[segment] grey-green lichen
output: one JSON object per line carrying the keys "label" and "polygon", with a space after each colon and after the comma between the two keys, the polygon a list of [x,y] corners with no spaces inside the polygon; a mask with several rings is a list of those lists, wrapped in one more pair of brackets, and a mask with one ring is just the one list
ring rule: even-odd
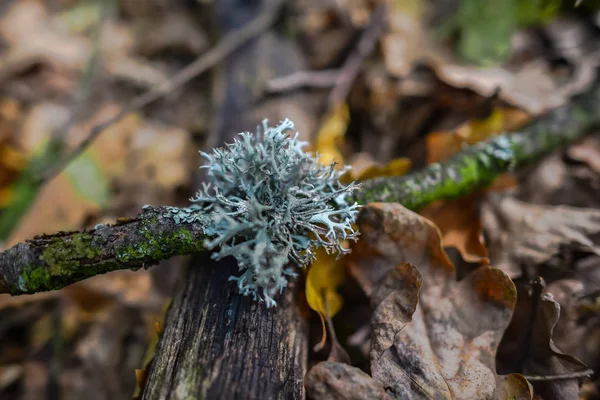
{"label": "grey-green lichen", "polygon": [[287,286],[287,278],[297,275],[292,265],[305,266],[314,261],[316,248],[324,247],[328,253],[344,254],[350,251],[341,244],[345,239],[356,240],[358,235],[352,228],[359,207],[357,203],[348,204],[345,197],[358,186],[354,183],[344,186],[339,179],[348,169],[336,169],[334,164],[327,166],[320,164],[317,156],[306,153],[301,149],[308,143],[299,141],[297,132],[292,138],[288,133],[294,129],[293,123],[286,119],[274,127],[269,127],[266,120],[258,127],[256,134],[242,133],[230,144],[213,150],[212,154],[201,153],[209,162],[204,166],[208,171],[207,182],[192,200],[192,208],[172,210],[172,217],[181,222],[202,222],[210,239],[204,244],[210,249],[218,249],[212,256],[216,259],[234,255],[242,275],[229,278],[236,281],[240,292],[265,302],[269,307],[275,305],[274,296]]}

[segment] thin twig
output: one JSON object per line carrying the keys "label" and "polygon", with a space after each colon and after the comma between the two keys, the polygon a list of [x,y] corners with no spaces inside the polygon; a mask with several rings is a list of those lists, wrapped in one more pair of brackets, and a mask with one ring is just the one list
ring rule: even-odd
{"label": "thin twig", "polygon": [[531,376],[525,375],[525,378],[530,382],[552,381],[557,380],[562,380],[584,378],[588,378],[595,373],[592,369],[586,369],[586,370],[569,373],[552,375],[535,375]]}
{"label": "thin twig", "polygon": [[329,104],[331,108],[344,101],[348,95],[352,85],[356,78],[365,60],[373,51],[376,43],[383,31],[385,26],[385,5],[381,2],[372,14],[370,23],[361,36],[357,45],[354,50],[348,57],[341,68],[319,71],[301,71],[285,76],[272,79],[268,81],[265,87],[265,91],[272,94],[295,90],[302,88],[325,88],[334,87],[329,97]]}
{"label": "thin twig", "polygon": [[362,35],[355,49],[345,62],[341,69],[334,87],[329,97],[329,108],[333,109],[344,101],[348,95],[352,85],[361,69],[365,59],[372,53],[379,38],[383,32],[386,24],[385,13],[386,15],[386,7],[384,2],[380,2],[376,9],[373,11],[369,25]]}
{"label": "thin twig", "polygon": [[128,114],[139,110],[161,98],[190,81],[217,64],[247,42],[270,28],[276,20],[284,0],[271,0],[260,16],[240,29],[226,35],[219,43],[176,74],[172,78],[158,86],[136,97],[113,117],[94,126],[83,141],[66,157],[47,173],[43,178],[43,182],[49,181],[67,166],[72,160],[78,156],[105,130],[110,126],[120,121]]}
{"label": "thin twig", "polygon": [[330,70],[312,71],[299,71],[286,76],[278,77],[270,80],[266,83],[265,90],[267,93],[274,94],[296,90],[302,88],[328,88],[332,87],[337,83],[340,73],[339,69],[328,69]]}

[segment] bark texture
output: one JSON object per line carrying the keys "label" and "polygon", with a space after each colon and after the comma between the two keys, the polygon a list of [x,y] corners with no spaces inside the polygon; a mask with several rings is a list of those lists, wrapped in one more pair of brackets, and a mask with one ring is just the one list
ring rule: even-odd
{"label": "bark texture", "polygon": [[104,225],[88,231],[60,232],[55,234],[38,236],[0,253],[0,293],[26,294],[59,289],[86,278],[118,269],[137,269],[157,264],[160,260],[174,256],[199,252],[203,252],[205,235],[203,225],[196,223],[176,222],[170,207],[147,207],[136,218],[120,218],[115,225]]}
{"label": "bark texture", "polygon": [[301,319],[297,310],[297,291],[292,285],[278,301],[278,307],[269,309],[263,304],[237,294],[228,280],[229,276],[237,272],[235,261],[231,259],[215,262],[206,257],[197,257],[189,266],[172,303],[144,392],[143,399],[299,399],[304,396],[303,377],[306,372],[307,350],[306,322]]}
{"label": "bark texture", "polygon": [[397,202],[412,210],[417,210],[436,200],[457,198],[491,184],[496,177],[516,167],[536,160],[540,157],[583,136],[600,123],[600,82],[597,83],[586,93],[576,97],[569,104],[551,111],[517,132],[498,135],[486,141],[470,146],[450,160],[442,163],[434,163],[417,172],[399,177],[371,179],[363,184],[362,188],[353,194],[353,199],[361,204],[372,202]]}
{"label": "bark texture", "polygon": [[[239,275],[234,259],[225,259],[218,263],[210,260],[205,256],[194,256],[183,274],[178,291],[166,318],[165,325],[143,393],[143,399],[304,399],[303,378],[307,372],[308,324],[300,317],[297,300],[297,291],[290,287],[277,299],[278,307],[267,309],[264,303],[257,303],[252,297],[238,295],[235,283],[229,281],[230,275]],[[215,87],[215,99],[218,105],[213,123],[212,135],[207,147],[214,147],[230,141],[237,132],[252,130],[265,117],[274,123],[286,117],[294,120],[300,132],[306,134],[308,125],[315,122],[314,108],[303,95],[287,95],[283,98],[264,100],[260,88],[260,80],[286,75],[307,68],[294,44],[272,31],[254,40],[231,56],[219,71]],[[270,1],[221,0],[215,3],[217,23],[223,34],[255,18],[265,6],[271,6]]]}

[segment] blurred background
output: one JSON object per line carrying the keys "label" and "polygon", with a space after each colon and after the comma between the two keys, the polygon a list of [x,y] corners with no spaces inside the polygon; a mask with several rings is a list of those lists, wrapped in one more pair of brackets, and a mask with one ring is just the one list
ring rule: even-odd
{"label": "blurred background", "polygon": [[[136,215],[143,205],[185,205],[195,189],[194,178],[202,161],[197,151],[222,142],[215,134],[214,109],[222,104],[214,83],[223,71],[223,62],[163,96],[148,106],[133,110],[109,127],[66,166],[70,152],[89,137],[91,128],[116,114],[135,97],[170,80],[176,73],[218,44],[224,33],[216,14],[239,12],[235,1],[205,0],[0,0],[0,250],[42,233],[82,229]],[[563,0],[287,0],[273,31],[288,43],[303,71],[284,77],[268,71],[262,76],[250,76],[258,98],[285,102],[289,95],[301,95],[301,109],[290,108],[290,117],[316,150],[363,171],[375,164],[394,175],[448,158],[464,145],[480,141],[496,133],[517,128],[592,86],[600,58],[600,2]],[[0,294],[0,399],[129,399],[137,392],[136,373],[151,360],[161,327],[184,258],[172,258],[149,270],[115,272],[89,279],[59,291],[16,297]],[[600,252],[572,247],[571,251],[524,263],[506,261],[502,267],[517,284],[541,273],[563,298],[565,311],[555,337],[561,349],[582,358],[592,369],[599,366],[600,332],[598,294],[600,287]],[[521,176],[505,177],[504,187],[518,187],[519,199],[531,204],[570,205],[596,211],[600,206],[600,142],[596,134],[526,170]],[[465,269],[489,255],[493,263],[506,257],[501,210],[488,207],[485,215],[471,198],[430,208],[425,215],[441,227],[448,249]],[[341,339],[360,327],[369,303],[357,293],[356,283],[345,283],[346,307],[335,317]],[[581,398],[599,398],[596,383],[586,385]],[[320,321],[312,315],[318,338]],[[285,53],[276,62],[290,62]]]}

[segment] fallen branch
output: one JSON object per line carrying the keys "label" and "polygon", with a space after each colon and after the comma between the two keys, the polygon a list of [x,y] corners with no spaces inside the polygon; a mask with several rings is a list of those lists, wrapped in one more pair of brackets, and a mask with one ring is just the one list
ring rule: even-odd
{"label": "fallen branch", "polygon": [[[23,294],[58,289],[88,277],[118,269],[133,269],[154,264],[161,260],[177,254],[188,254],[203,250],[204,228],[198,224],[177,224],[169,216],[168,207],[146,209],[139,216],[125,223],[102,227],[95,230],[42,236],[26,242],[0,253],[0,293]],[[435,200],[456,198],[488,185],[498,176],[520,165],[536,160],[541,156],[586,134],[592,127],[600,122],[600,85],[596,84],[588,93],[575,99],[568,105],[552,111],[517,133],[501,135],[467,148],[452,159],[444,163],[431,165],[418,172],[401,177],[379,178],[366,181],[360,189],[354,192],[351,200],[363,204],[376,201],[400,203],[410,209],[418,209]]]}
{"label": "fallen branch", "polygon": [[575,372],[562,374],[552,375],[543,375],[525,376],[526,379],[531,382],[538,382],[560,380],[577,379],[584,378],[588,378],[595,373],[592,369],[586,369],[586,370]]}
{"label": "fallen branch", "polygon": [[542,156],[583,136],[600,123],[600,83],[596,82],[588,92],[573,99],[570,104],[551,111],[518,132],[502,134],[467,148],[445,163],[433,163],[418,172],[399,177],[387,178],[375,178],[364,183],[361,190],[354,193],[352,200],[364,204],[377,201],[384,202],[397,202],[412,210],[417,210],[436,200],[458,198],[490,184],[499,176],[521,165],[537,160]]}
{"label": "fallen branch", "polygon": [[18,244],[0,254],[0,293],[27,294],[59,289],[86,278],[115,270],[147,268],[161,260],[177,255],[196,253],[204,251],[204,230],[200,224],[178,222],[173,218],[169,207],[147,207],[135,218],[127,218],[119,219],[116,224],[98,226],[94,229],[74,232],[61,232],[51,235],[38,236],[24,243]]}

